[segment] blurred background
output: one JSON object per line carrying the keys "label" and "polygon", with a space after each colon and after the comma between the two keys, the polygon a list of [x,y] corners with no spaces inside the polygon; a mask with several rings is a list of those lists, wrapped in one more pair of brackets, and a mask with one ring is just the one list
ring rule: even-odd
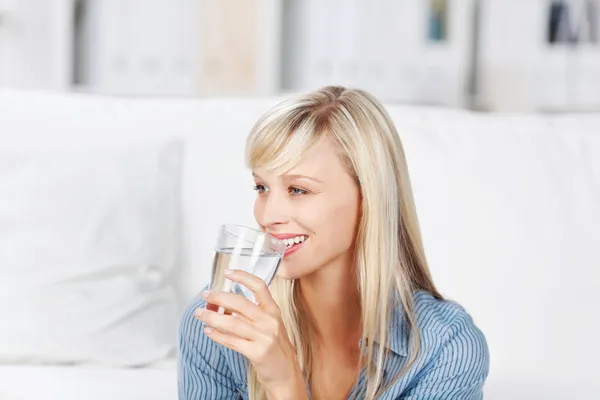
{"label": "blurred background", "polygon": [[0,86],[6,87],[135,96],[266,96],[313,89],[324,84],[340,84],[367,89],[387,102],[444,106],[492,111],[532,111],[551,112],[600,110],[600,0],[165,0],[0,0]]}

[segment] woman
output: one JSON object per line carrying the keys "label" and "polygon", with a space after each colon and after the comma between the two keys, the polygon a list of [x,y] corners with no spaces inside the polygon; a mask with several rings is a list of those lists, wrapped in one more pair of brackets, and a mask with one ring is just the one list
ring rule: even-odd
{"label": "woman", "polygon": [[[339,87],[327,87],[278,105],[256,122],[247,142],[247,161],[252,170],[257,193],[253,215],[262,229],[280,238],[298,237],[285,255],[274,282],[267,288],[263,281],[239,270],[227,275],[256,293],[257,305],[234,293],[205,292],[183,314],[180,332],[179,399],[372,399],[480,399],[490,363],[486,340],[462,306],[443,299],[432,282],[423,249],[404,153],[395,126],[381,104],[367,92]],[[235,315],[221,315],[205,308],[207,303],[235,311]]]}

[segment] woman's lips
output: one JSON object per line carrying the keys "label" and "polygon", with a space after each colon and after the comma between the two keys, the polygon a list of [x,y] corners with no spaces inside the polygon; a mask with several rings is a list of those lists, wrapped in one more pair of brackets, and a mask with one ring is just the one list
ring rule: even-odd
{"label": "woman's lips", "polygon": [[286,250],[284,254],[284,257],[288,257],[301,249],[305,243],[307,239],[306,239],[302,242],[293,244],[291,247],[286,248]]}
{"label": "woman's lips", "polygon": [[288,256],[296,252],[303,246],[304,242],[308,239],[308,235],[301,234],[295,233],[281,233],[279,234],[271,233],[271,235],[284,242],[286,246],[286,249],[284,253],[284,257]]}

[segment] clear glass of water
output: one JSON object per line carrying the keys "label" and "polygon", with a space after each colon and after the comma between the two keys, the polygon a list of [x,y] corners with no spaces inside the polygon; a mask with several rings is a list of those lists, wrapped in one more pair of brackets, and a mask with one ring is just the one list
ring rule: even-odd
{"label": "clear glass of water", "polygon": [[[284,242],[262,231],[239,225],[224,225],[220,227],[214,255],[210,287],[211,291],[219,290],[231,292],[243,295],[251,301],[256,302],[253,292],[242,285],[227,279],[223,272],[227,269],[247,271],[265,281],[267,285],[271,283],[278,269],[285,251],[286,246]],[[221,307],[217,308],[211,305],[206,307],[222,313],[227,312]]]}

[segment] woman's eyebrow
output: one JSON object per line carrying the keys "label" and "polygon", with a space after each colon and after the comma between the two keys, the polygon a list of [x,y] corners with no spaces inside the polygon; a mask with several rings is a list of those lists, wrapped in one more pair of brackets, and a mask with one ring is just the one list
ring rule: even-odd
{"label": "woman's eyebrow", "polygon": [[314,181],[322,184],[323,182],[318,179],[314,177],[298,174],[286,174],[283,176],[293,179],[306,179]]}
{"label": "woman's eyebrow", "polygon": [[[299,174],[285,174],[281,177],[292,179],[306,179],[314,181],[318,183],[323,183],[322,181],[316,178],[310,176]],[[264,179],[254,172],[252,172],[252,176],[257,179],[260,180],[264,180]]]}

